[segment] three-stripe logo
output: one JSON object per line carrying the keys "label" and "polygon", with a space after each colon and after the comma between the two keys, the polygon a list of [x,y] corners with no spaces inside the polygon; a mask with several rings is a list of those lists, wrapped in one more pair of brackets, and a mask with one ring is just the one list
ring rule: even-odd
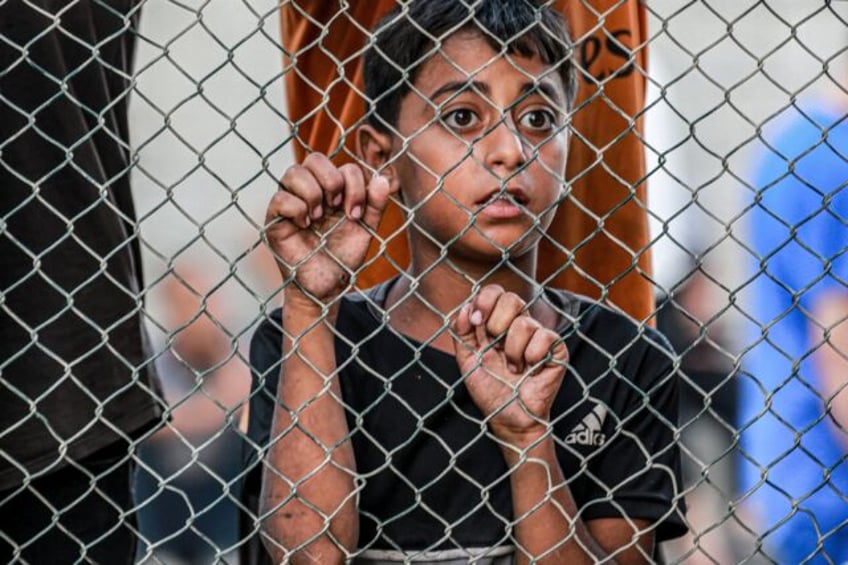
{"label": "three-stripe logo", "polygon": [[602,446],[606,440],[606,436],[601,431],[607,412],[606,407],[597,402],[594,409],[583,418],[569,433],[564,440],[566,444],[575,444],[591,446]]}

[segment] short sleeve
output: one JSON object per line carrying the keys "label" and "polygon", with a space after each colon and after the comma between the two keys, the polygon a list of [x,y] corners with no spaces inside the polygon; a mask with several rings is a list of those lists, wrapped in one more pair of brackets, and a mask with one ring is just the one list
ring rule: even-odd
{"label": "short sleeve", "polygon": [[239,561],[247,565],[266,565],[271,563],[270,557],[264,549],[256,528],[262,477],[262,462],[270,436],[282,358],[281,310],[276,310],[260,323],[251,340],[249,357],[251,374],[251,385],[247,439],[242,443],[244,471],[240,493],[241,505],[239,516],[239,530],[242,543],[239,548]]}
{"label": "short sleeve", "polygon": [[[675,538],[686,533],[685,509],[679,449],[675,439],[679,416],[678,397],[678,377],[671,348],[661,334],[649,328],[638,328],[617,314],[607,312],[595,318],[583,340],[598,357],[573,368],[588,377],[599,370],[603,372],[586,391],[598,402],[595,409],[603,411],[602,444],[598,448],[579,453],[583,468],[573,483],[572,491],[585,519],[612,518],[642,519],[654,524],[657,542]],[[580,354],[587,357],[592,352]]]}
{"label": "short sleeve", "polygon": [[251,341],[249,354],[251,375],[251,387],[249,405],[249,413],[245,459],[246,466],[250,466],[262,458],[270,436],[282,359],[282,350],[281,310],[277,309],[260,323]]}
{"label": "short sleeve", "polygon": [[684,523],[685,510],[679,449],[675,437],[679,416],[678,375],[674,369],[672,349],[660,334],[651,331],[631,346],[633,353],[624,358],[622,369],[622,388],[630,399],[628,407],[624,410],[604,457],[597,461],[597,473],[610,488],[611,505],[621,509],[629,517],[647,519],[657,524],[656,538],[658,542],[682,536],[687,529]]}

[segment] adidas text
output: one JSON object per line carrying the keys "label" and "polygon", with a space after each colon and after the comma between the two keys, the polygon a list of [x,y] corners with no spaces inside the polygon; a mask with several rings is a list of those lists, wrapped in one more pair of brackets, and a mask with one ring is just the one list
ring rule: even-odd
{"label": "adidas text", "polygon": [[578,431],[573,431],[566,436],[565,443],[572,444],[599,446],[603,445],[606,439],[605,434],[587,429],[583,429]]}

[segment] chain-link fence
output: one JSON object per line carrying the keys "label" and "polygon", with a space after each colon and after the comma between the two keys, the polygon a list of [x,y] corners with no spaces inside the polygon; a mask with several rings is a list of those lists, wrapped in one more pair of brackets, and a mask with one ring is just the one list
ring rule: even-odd
{"label": "chain-link fence", "polygon": [[847,1],[542,1],[0,0],[0,336],[0,559],[27,562],[138,560],[144,562],[267,562],[271,560],[478,563],[604,561],[840,563],[848,561],[848,297]]}

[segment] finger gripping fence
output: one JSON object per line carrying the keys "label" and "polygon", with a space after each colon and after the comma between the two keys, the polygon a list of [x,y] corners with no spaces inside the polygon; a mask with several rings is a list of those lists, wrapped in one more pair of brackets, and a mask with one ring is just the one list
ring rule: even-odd
{"label": "finger gripping fence", "polygon": [[848,563],[848,103],[848,2],[608,0],[0,0],[0,562],[479,563],[663,562],[668,563]]}

